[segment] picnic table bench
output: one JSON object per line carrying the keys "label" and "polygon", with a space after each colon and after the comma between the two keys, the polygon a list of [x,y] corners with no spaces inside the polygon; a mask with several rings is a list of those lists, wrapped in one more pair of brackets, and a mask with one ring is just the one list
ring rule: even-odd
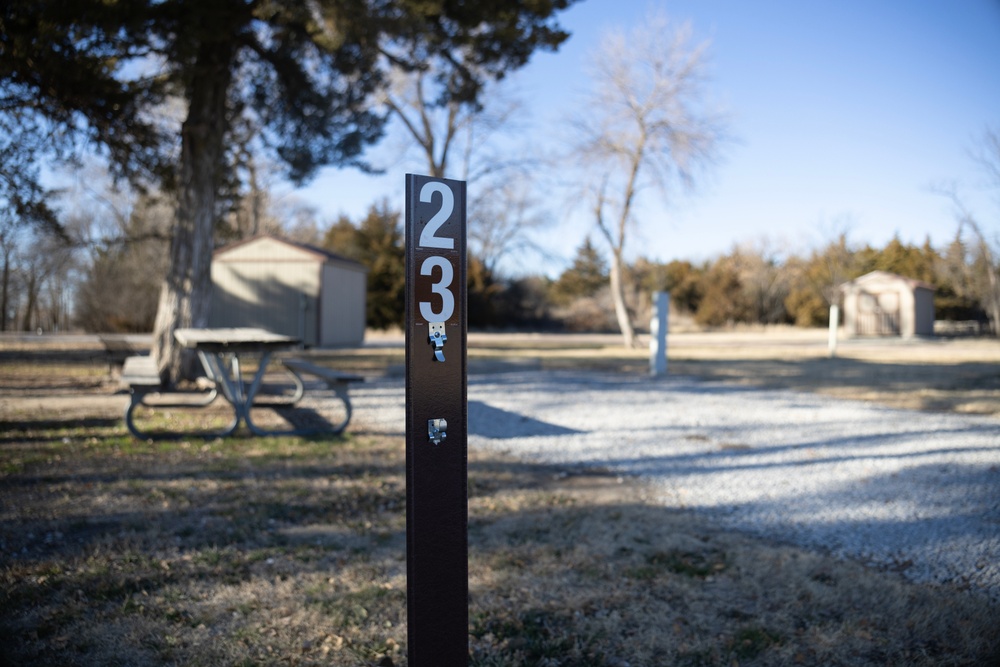
{"label": "picnic table bench", "polygon": [[127,359],[131,357],[140,355],[141,351],[132,344],[125,335],[119,334],[99,334],[98,337],[105,351],[105,355],[109,368],[109,372],[113,371],[115,367],[122,367]]}
{"label": "picnic table bench", "polygon": [[150,356],[131,356],[124,360],[121,379],[123,383],[140,391],[146,390],[159,389],[161,382],[155,360]]}
{"label": "picnic table bench", "polygon": [[[128,386],[131,397],[125,413],[126,426],[133,435],[141,439],[190,436],[199,437],[224,437],[232,434],[242,421],[254,435],[304,435],[320,433],[339,434],[348,426],[352,413],[348,389],[351,383],[363,381],[363,377],[334,370],[300,359],[283,359],[282,364],[291,376],[294,384],[293,394],[283,400],[266,402],[258,400],[272,352],[296,344],[297,340],[261,329],[249,328],[225,329],[179,329],[174,334],[179,344],[197,353],[208,377],[215,385],[210,392],[163,392],[157,367],[152,357],[127,357],[123,366],[122,383]],[[294,426],[288,429],[266,429],[254,423],[250,410],[255,405],[294,406],[305,394],[304,375],[314,376],[320,379],[344,405],[345,417],[335,425],[328,422],[314,426]],[[135,423],[134,412],[139,405],[205,407],[221,393],[234,410],[233,421],[223,429],[196,433],[151,433],[142,431]],[[245,382],[240,357],[259,355],[258,366],[249,383]],[[167,402],[150,402],[146,398],[154,393],[165,396]],[[193,393],[198,398],[189,400]]]}

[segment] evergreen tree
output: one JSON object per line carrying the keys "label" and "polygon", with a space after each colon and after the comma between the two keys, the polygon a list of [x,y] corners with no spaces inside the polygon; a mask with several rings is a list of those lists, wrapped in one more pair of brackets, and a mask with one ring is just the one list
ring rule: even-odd
{"label": "evergreen tree", "polygon": [[745,314],[741,304],[742,286],[737,268],[731,257],[723,257],[715,262],[706,273],[704,294],[695,313],[695,319],[700,324],[711,326],[720,326],[742,321]]}
{"label": "evergreen tree", "polygon": [[369,267],[368,282],[367,320],[370,327],[383,329],[395,326],[402,326],[405,308],[405,243],[398,210],[393,212],[387,200],[373,207],[360,225],[357,237],[362,256],[361,261]]}
{"label": "evergreen tree", "polygon": [[572,265],[562,272],[552,289],[552,297],[554,302],[565,305],[577,298],[595,295],[597,291],[607,284],[608,278],[608,265],[601,253],[596,249],[588,235],[577,249]]}
{"label": "evergreen tree", "polygon": [[696,267],[689,261],[673,260],[666,265],[664,280],[660,288],[669,292],[672,303],[690,314],[696,312],[704,291],[703,279],[704,269]]}
{"label": "evergreen tree", "polygon": [[922,248],[902,243],[897,234],[890,241],[876,256],[875,265],[877,269],[897,274],[905,277],[930,283],[934,283],[934,268],[938,258],[937,254],[930,245],[928,238]]}
{"label": "evergreen tree", "polygon": [[[327,230],[322,241],[323,247],[344,257],[358,261],[362,261],[362,251],[359,244],[358,229],[347,216],[342,214]],[[375,208],[373,206],[369,213]]]}
{"label": "evergreen tree", "polygon": [[403,325],[405,302],[405,252],[403,232],[400,223],[400,212],[392,210],[387,200],[371,207],[366,217],[355,227],[344,215],[328,230],[323,243],[327,249],[360,262],[368,269],[366,307],[366,322],[369,327],[380,329]]}
{"label": "evergreen tree", "polygon": [[821,250],[813,250],[807,259],[791,259],[786,266],[791,284],[789,293],[785,300],[785,307],[791,320],[800,326],[813,326],[826,325],[829,320],[829,307],[839,303],[841,298],[840,288],[846,282],[872,270],[865,267],[866,262],[874,263],[874,259],[868,260],[866,252],[875,255],[869,247],[860,253],[849,246],[845,234],[840,234],[836,239],[830,242]]}

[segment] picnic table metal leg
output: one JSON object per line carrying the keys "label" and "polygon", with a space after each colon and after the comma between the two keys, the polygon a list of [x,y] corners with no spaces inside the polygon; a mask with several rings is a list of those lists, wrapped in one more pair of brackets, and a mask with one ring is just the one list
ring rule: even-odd
{"label": "picnic table metal leg", "polygon": [[[323,433],[335,435],[344,432],[352,416],[352,407],[348,392],[349,382],[321,378],[343,404],[346,415],[339,423],[321,426],[270,430],[255,424],[251,412],[255,400],[262,387],[265,374],[271,359],[270,351],[263,351],[257,370],[249,384],[244,379],[238,354],[215,353],[198,350],[198,355],[209,379],[215,382],[215,391],[221,393],[234,409],[234,419],[224,432],[209,434],[225,437],[235,432],[241,421],[245,422],[249,431],[257,436],[291,435],[305,435]],[[295,405],[304,395],[305,385],[301,374],[294,369],[285,367],[294,381],[294,393],[289,399],[281,401],[278,405]],[[126,423],[131,432],[141,438],[156,437],[170,437],[143,433],[136,428],[131,413],[142,400],[140,396],[132,402],[127,410]]]}
{"label": "picnic table metal leg", "polygon": [[[249,407],[252,397],[248,402],[241,371],[238,356],[234,355],[213,354],[199,350],[198,353],[206,372],[215,383],[217,387],[221,387],[224,397],[233,407],[236,413],[236,426],[242,421],[249,423]],[[267,353],[262,361],[261,369],[266,363]],[[223,360],[223,356],[228,356],[228,361]],[[229,434],[235,431],[235,426]]]}
{"label": "picnic table metal leg", "polygon": [[349,384],[346,382],[337,382],[327,381],[327,385],[342,402],[345,409],[345,417],[340,423],[334,426],[334,433],[340,434],[346,427],[350,421],[352,414],[352,406],[349,397]]}
{"label": "picnic table metal leg", "polygon": [[136,407],[143,403],[143,399],[146,392],[141,390],[137,390],[133,388],[130,392],[130,400],[126,408],[124,415],[125,424],[130,433],[135,437],[139,439],[147,439],[149,436],[140,430],[135,424],[133,418],[133,414]]}
{"label": "picnic table metal leg", "polygon": [[[124,419],[126,427],[133,436],[142,440],[154,440],[177,439],[187,437],[204,438],[227,437],[235,431],[239,424],[239,413],[234,409],[233,420],[224,428],[216,431],[196,432],[185,432],[159,431],[147,432],[140,429],[136,424],[134,418],[134,411],[140,405],[155,407],[145,402],[146,395],[152,393],[160,393],[158,388],[153,389],[133,388],[130,393],[130,400],[125,410]],[[168,404],[175,407],[206,407],[216,396],[218,392],[212,391],[209,401],[186,404]]]}
{"label": "picnic table metal leg", "polygon": [[[271,430],[261,428],[252,422],[249,408],[252,404],[262,379],[265,364],[263,359],[262,364],[251,386],[247,399],[247,408],[245,418],[248,427],[255,435],[305,435],[324,434],[337,435],[343,432],[349,423],[352,415],[352,408],[349,397],[348,388],[348,383],[329,380],[323,380],[327,385],[342,402],[345,409],[345,418],[337,424],[332,424],[328,427],[307,427]],[[295,376],[298,386],[304,388],[304,381],[296,370],[288,368],[289,372]]]}
{"label": "picnic table metal leg", "polygon": [[300,401],[304,395],[305,391],[305,387],[301,378],[291,370],[286,367],[282,369],[291,377],[293,385],[293,393],[290,395],[277,395],[267,394],[266,396],[259,393],[259,389],[263,389],[263,383],[254,394],[253,405],[261,407],[284,407],[294,405]]}
{"label": "picnic table metal leg", "polygon": [[134,412],[138,406],[144,404],[150,407],[157,407],[146,402],[145,398],[148,393],[159,393],[159,388],[133,388],[130,402],[126,408],[125,417],[126,428],[137,438],[158,440],[188,437],[204,438],[227,437],[235,432],[241,419],[241,408],[233,399],[232,387],[224,381],[226,373],[221,363],[212,356],[199,351],[199,357],[210,379],[215,380],[215,386],[202,400],[190,403],[168,403],[173,407],[192,407],[197,408],[206,407],[216,399],[221,388],[224,395],[233,407],[234,412],[232,421],[222,429],[200,432],[144,432],[135,423]]}
{"label": "picnic table metal leg", "polygon": [[303,397],[305,389],[303,381],[299,375],[287,369],[285,370],[293,379],[295,385],[295,389],[294,393],[290,399],[288,399],[289,404],[295,404]]}
{"label": "picnic table metal leg", "polygon": [[270,353],[265,351],[262,356],[256,373],[246,394],[245,403],[244,418],[248,428],[253,434],[262,436],[269,435],[300,435],[301,433],[295,429],[281,429],[271,430],[262,428],[253,422],[251,414],[251,410],[254,399],[261,387],[266,368],[270,360]]}
{"label": "picnic table metal leg", "polygon": [[[238,359],[234,357],[228,365],[214,355],[206,355],[204,351],[199,351],[208,377],[224,390],[227,399],[231,402],[237,402],[250,406],[258,401],[258,395],[263,386],[264,372],[257,373],[251,383],[251,387],[247,389],[242,377],[242,373]],[[284,369],[292,377],[293,387],[293,393],[289,396],[282,396],[275,400],[268,399],[258,404],[279,406],[294,405],[304,396],[305,388],[301,378],[290,370]],[[265,370],[270,361],[270,352],[265,352],[260,361],[260,368]],[[227,384],[227,378],[232,379]]]}
{"label": "picnic table metal leg", "polygon": [[[241,371],[239,359],[238,355],[232,354],[229,359],[230,374],[229,375],[232,381],[232,388],[234,393],[235,399],[245,410],[248,404],[246,398],[247,394]],[[262,362],[263,365],[266,361]]]}
{"label": "picnic table metal leg", "polygon": [[[233,407],[236,413],[236,424],[244,420],[249,430],[256,435],[269,434],[254,424],[250,413],[254,399],[261,386],[271,354],[267,350],[263,353],[253,379],[248,388],[244,380],[239,358],[236,354],[228,355],[207,353],[200,350],[198,353],[209,377],[221,388],[225,397]],[[226,356],[227,360],[222,359]]]}
{"label": "picnic table metal leg", "polygon": [[262,355],[258,367],[249,389],[244,398],[248,413],[254,399],[261,387],[266,368],[270,361],[270,352],[265,351]]}

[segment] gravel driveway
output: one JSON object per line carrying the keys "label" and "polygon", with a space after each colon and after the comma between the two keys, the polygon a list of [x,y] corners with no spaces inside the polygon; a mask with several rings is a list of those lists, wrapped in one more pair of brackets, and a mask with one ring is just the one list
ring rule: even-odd
{"label": "gravel driveway", "polygon": [[[1000,420],[989,418],[905,411],[791,391],[764,390],[679,377],[660,379],[568,372],[532,372],[471,376],[469,394],[469,446],[506,452],[527,460],[568,465],[602,466],[649,482],[664,506],[701,511],[733,528],[815,548],[902,571],[916,581],[955,582],[1000,600]],[[404,393],[402,380],[372,382],[353,391],[356,424],[371,431],[403,434]]]}

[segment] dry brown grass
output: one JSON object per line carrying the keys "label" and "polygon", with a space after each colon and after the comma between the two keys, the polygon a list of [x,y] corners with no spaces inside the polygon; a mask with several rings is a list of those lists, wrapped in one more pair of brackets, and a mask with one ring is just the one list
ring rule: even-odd
{"label": "dry brown grass", "polygon": [[[402,440],[354,432],[342,439],[234,438],[222,441],[136,442],[125,433],[119,414],[124,398],[108,399],[107,369],[98,362],[62,362],[41,368],[0,361],[0,665],[405,665],[405,479]],[[875,570],[827,555],[721,530],[707,520],[648,502],[643,487],[598,471],[583,474],[472,451],[470,464],[470,665],[1000,665],[997,605],[958,589],[909,583],[897,572]],[[680,344],[671,363],[709,370],[707,376],[724,377],[736,364],[751,376],[735,380],[789,387],[811,381],[789,358],[700,359]],[[560,359],[549,350],[510,344],[477,357],[519,364],[588,363],[592,368],[642,367],[644,355],[584,345]],[[849,363],[879,364],[878,378],[893,364],[912,367],[927,383],[940,376],[978,377],[980,362],[925,363],[851,359]],[[334,361],[355,368],[367,364],[384,372],[399,352],[365,353],[364,362],[351,366],[358,354],[339,353]],[[774,368],[765,378],[749,372]]]}

